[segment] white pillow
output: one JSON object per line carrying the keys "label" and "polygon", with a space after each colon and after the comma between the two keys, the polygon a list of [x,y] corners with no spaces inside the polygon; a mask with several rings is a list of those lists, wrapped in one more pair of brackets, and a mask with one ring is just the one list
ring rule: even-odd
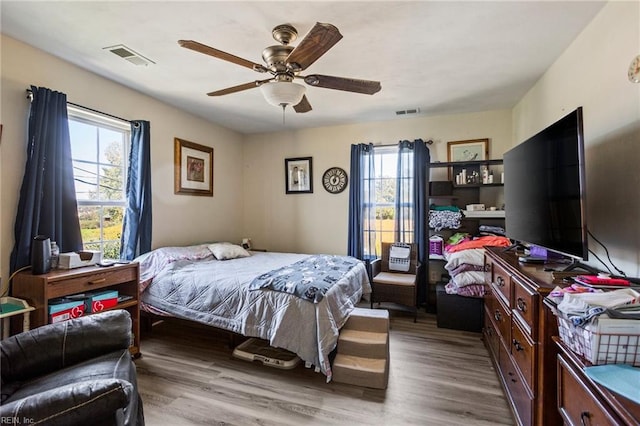
{"label": "white pillow", "polygon": [[243,248],[241,246],[224,242],[226,243],[215,243],[208,245],[209,250],[213,253],[217,260],[225,260],[238,258],[249,257],[250,253]]}

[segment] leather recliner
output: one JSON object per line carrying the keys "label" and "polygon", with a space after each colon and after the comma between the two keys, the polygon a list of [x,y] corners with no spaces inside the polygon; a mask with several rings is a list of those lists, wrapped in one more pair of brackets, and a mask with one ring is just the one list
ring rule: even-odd
{"label": "leather recliner", "polygon": [[131,316],[126,310],[112,310],[40,327],[5,339],[0,342],[1,354],[1,398],[0,415],[2,419],[15,419],[21,423],[56,425],[144,425],[143,407],[137,388],[136,369],[128,349],[131,343]]}

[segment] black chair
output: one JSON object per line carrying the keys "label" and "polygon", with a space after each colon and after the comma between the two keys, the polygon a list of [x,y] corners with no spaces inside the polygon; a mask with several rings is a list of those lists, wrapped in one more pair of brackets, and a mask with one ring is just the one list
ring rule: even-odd
{"label": "black chair", "polygon": [[137,388],[136,369],[128,349],[131,343],[131,316],[126,310],[112,310],[37,328],[0,341],[1,357],[1,399],[0,414],[1,418],[27,419],[30,423],[53,425],[144,425],[143,407]]}

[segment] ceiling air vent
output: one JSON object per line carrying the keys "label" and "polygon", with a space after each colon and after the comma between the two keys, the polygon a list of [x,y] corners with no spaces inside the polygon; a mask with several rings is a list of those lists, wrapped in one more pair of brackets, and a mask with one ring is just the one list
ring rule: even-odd
{"label": "ceiling air vent", "polygon": [[418,108],[414,108],[412,109],[400,110],[395,112],[395,114],[399,116],[402,115],[411,115],[416,114],[420,112],[420,109]]}
{"label": "ceiling air vent", "polygon": [[137,53],[131,49],[123,45],[116,45],[114,46],[106,47],[102,49],[108,50],[118,56],[138,66],[146,66],[150,64],[154,64],[156,63]]}

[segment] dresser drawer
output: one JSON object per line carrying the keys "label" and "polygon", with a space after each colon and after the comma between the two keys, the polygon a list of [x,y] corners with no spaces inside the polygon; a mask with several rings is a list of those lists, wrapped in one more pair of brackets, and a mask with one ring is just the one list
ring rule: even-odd
{"label": "dresser drawer", "polygon": [[537,337],[535,324],[537,324],[538,300],[536,294],[525,285],[519,282],[517,278],[512,277],[513,296],[511,308],[521,319],[525,326],[527,334],[529,334],[534,341]]}
{"label": "dresser drawer", "polygon": [[485,296],[485,305],[489,312],[488,313],[502,339],[504,340],[507,347],[510,343],[511,339],[511,323],[510,310],[506,308],[498,298],[496,294],[498,292],[494,289]]}
{"label": "dresser drawer", "polygon": [[533,415],[534,401],[526,385],[522,380],[511,360],[511,358],[502,345],[500,345],[499,365],[502,373],[505,386],[507,389],[510,401],[515,408],[515,413],[518,417],[518,425],[533,425]]}
{"label": "dresser drawer", "polygon": [[492,357],[497,358],[499,351],[500,340],[500,336],[497,328],[494,322],[492,315],[492,311],[485,304],[484,315],[484,326],[483,333],[486,345],[489,349]]}
{"label": "dresser drawer", "polygon": [[68,277],[63,280],[51,280],[47,283],[48,289],[47,294],[52,298],[94,290],[119,284],[133,281],[137,282],[137,269],[135,268],[112,266],[93,273]]}
{"label": "dresser drawer", "polygon": [[492,274],[491,287],[496,290],[497,296],[501,298],[503,302],[506,306],[511,306],[511,291],[512,293],[511,285],[512,287],[510,276],[499,264],[493,263],[492,266]]}
{"label": "dresser drawer", "polygon": [[612,414],[608,411],[583,383],[579,378],[578,374],[568,363],[563,356],[558,356],[558,408],[562,417],[567,425],[618,425],[622,423]]}
{"label": "dresser drawer", "polygon": [[485,254],[484,261],[484,281],[487,287],[491,285],[493,278],[493,263],[490,258],[488,258]]}
{"label": "dresser drawer", "polygon": [[530,389],[533,394],[534,389],[535,377],[534,375],[536,362],[535,351],[536,347],[519,325],[518,321],[512,321],[512,328],[511,351],[512,357],[529,389]]}

